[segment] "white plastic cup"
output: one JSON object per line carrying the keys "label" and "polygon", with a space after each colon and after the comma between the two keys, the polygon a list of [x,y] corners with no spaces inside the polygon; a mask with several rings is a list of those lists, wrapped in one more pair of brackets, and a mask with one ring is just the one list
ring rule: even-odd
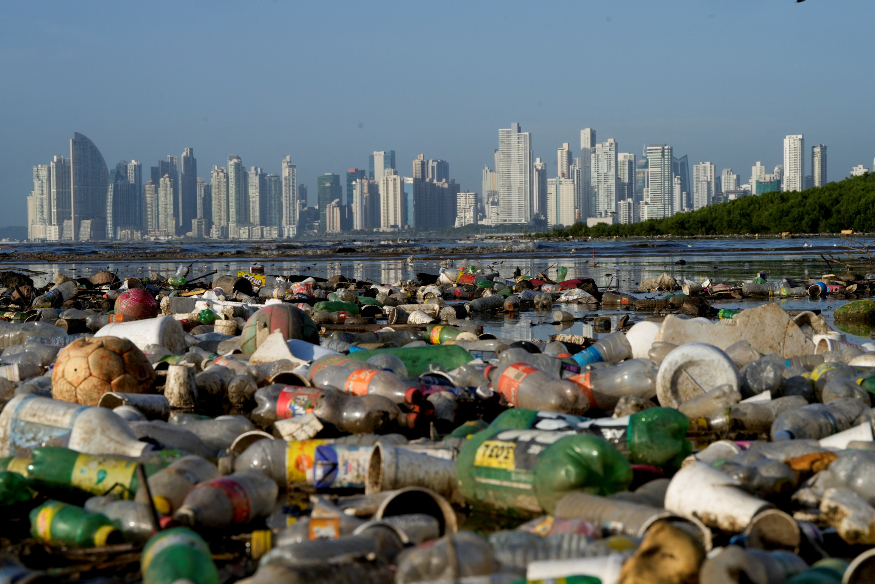
{"label": "white plastic cup", "polygon": [[661,323],[642,321],[632,326],[628,332],[626,332],[626,337],[632,348],[632,358],[640,358],[647,359],[649,351],[661,327]]}
{"label": "white plastic cup", "polygon": [[156,318],[117,323],[110,323],[104,326],[96,333],[95,337],[111,336],[128,339],[141,350],[145,350],[146,345],[154,344],[161,345],[173,354],[182,354],[186,352],[185,334],[179,322],[171,316],[163,316]]}

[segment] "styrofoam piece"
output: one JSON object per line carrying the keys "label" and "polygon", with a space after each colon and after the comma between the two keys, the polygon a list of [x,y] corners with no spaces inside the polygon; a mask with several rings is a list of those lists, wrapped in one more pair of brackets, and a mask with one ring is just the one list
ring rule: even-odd
{"label": "styrofoam piece", "polygon": [[846,448],[851,441],[864,441],[873,442],[873,433],[872,424],[868,421],[854,427],[819,440],[820,445],[827,448],[842,450]]}
{"label": "styrofoam piece", "polygon": [[661,326],[661,323],[644,321],[634,324],[625,335],[632,348],[632,358],[639,358],[648,359],[648,353]]}
{"label": "styrofoam piece", "polygon": [[164,316],[156,318],[117,323],[110,323],[104,326],[96,333],[95,337],[109,336],[129,339],[141,350],[145,350],[146,345],[154,344],[161,345],[174,354],[183,354],[187,349],[184,331],[177,320],[169,316]]}

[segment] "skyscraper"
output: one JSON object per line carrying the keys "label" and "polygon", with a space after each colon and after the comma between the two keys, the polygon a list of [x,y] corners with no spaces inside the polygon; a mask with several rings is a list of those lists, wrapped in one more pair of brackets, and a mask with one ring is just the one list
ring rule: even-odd
{"label": "skyscraper", "polygon": [[755,195],[757,191],[756,186],[757,182],[766,182],[766,167],[762,165],[761,161],[757,161],[755,166],[752,167],[751,174],[750,185],[751,193]]}
{"label": "skyscraper", "polygon": [[561,147],[558,148],[557,153],[557,176],[563,178],[570,178],[570,169],[572,162],[572,158],[569,143],[563,143]]}
{"label": "skyscraper", "polygon": [[406,208],[402,177],[398,175],[395,169],[385,169],[379,183],[381,217],[380,224],[381,230],[388,231],[404,228],[406,213]]}
{"label": "skyscraper", "polygon": [[127,164],[127,181],[133,185],[138,195],[142,193],[142,164],[135,160],[131,160],[131,162]]}
{"label": "skyscraper", "polygon": [[592,176],[592,150],[596,143],[596,133],[594,129],[586,128],[581,131],[580,179],[579,200],[577,204],[581,217],[584,221],[587,217],[592,216],[595,208],[595,202],[593,199]]}
{"label": "skyscraper", "polygon": [[204,177],[197,177],[196,213],[196,218],[206,220],[204,232],[209,234],[212,224],[212,184],[205,182]]}
{"label": "skyscraper", "polygon": [[50,182],[50,191],[48,207],[48,225],[62,226],[64,221],[72,218],[71,203],[71,169],[70,160],[60,156],[54,156],[53,161],[49,164]]}
{"label": "skyscraper", "polygon": [[[88,220],[96,220],[105,222],[107,209],[106,200],[108,181],[108,170],[103,156],[91,140],[79,133],[75,133],[70,143],[71,187],[71,213],[72,239],[78,241],[81,221]],[[106,227],[102,229],[96,229],[93,233],[100,233],[102,238]]]}
{"label": "skyscraper", "polygon": [[638,200],[636,173],[636,155],[631,153],[617,153],[617,175],[618,183],[617,196],[618,202],[630,200],[637,204]]}
{"label": "skyscraper", "polygon": [[445,181],[449,182],[450,178],[449,165],[447,161],[440,159],[428,160],[428,171],[427,178],[437,182]]}
{"label": "skyscraper", "polygon": [[367,171],[363,169],[349,168],[346,174],[346,191],[342,200],[341,204],[348,205],[352,203],[353,185],[354,182],[362,178],[367,178]]}
{"label": "skyscraper", "polygon": [[496,173],[498,181],[499,203],[498,222],[504,224],[528,224],[532,217],[532,154],[530,134],[521,132],[519,123],[512,123],[510,129],[499,129],[499,147]]}
{"label": "skyscraper", "polygon": [[191,220],[197,216],[197,165],[193,153],[193,148],[185,148],[181,158],[181,169],[179,193],[179,204],[177,212],[177,219],[184,234],[184,232],[191,228]]}
{"label": "skyscraper", "polygon": [[395,162],[395,153],[394,149],[389,151],[375,151],[369,158],[369,176],[375,180],[378,184],[385,170],[390,169],[396,169]]}
{"label": "skyscraper", "polygon": [[158,230],[167,235],[175,235],[177,225],[174,213],[175,208],[173,194],[174,196],[173,181],[168,173],[160,180],[158,191]]}
{"label": "skyscraper", "polygon": [[420,179],[424,180],[428,178],[428,163],[424,158],[424,154],[420,153],[417,157],[413,162],[413,179]]}
{"label": "skyscraper", "polygon": [[275,174],[267,174],[264,178],[264,184],[265,190],[263,196],[263,205],[261,213],[261,225],[280,228],[279,233],[282,233],[281,227],[282,219],[282,190],[280,177]]}
{"label": "skyscraper", "polygon": [[827,146],[822,144],[812,147],[812,164],[811,168],[814,187],[820,187],[827,184]]}
{"label": "skyscraper", "polygon": [[[547,215],[547,165],[540,158],[536,158],[533,167],[533,193],[532,197],[533,203],[533,216],[543,215],[546,219]],[[489,180],[494,183],[494,174],[486,169],[484,173],[489,173]],[[491,185],[484,185],[484,189],[488,186],[494,189]]]}
{"label": "skyscraper", "polygon": [[326,209],[328,204],[335,200],[340,200],[342,191],[339,175],[331,173],[327,173],[317,176],[317,187],[320,225],[320,231],[325,233],[327,228],[326,217]]}
{"label": "skyscraper", "polygon": [[411,228],[416,228],[415,197],[416,192],[415,185],[417,180],[412,177],[403,177],[403,184],[406,212],[405,223]]}
{"label": "skyscraper", "polygon": [[595,209],[589,209],[593,217],[611,217],[617,212],[617,142],[613,139],[608,139],[607,141],[592,148],[591,165],[591,183],[594,188]]}
{"label": "skyscraper", "polygon": [[262,168],[253,166],[247,175],[249,210],[249,223],[255,226],[263,225],[262,221],[263,215],[266,209],[266,179]]}
{"label": "skyscraper", "polygon": [[673,196],[672,163],[672,147],[663,144],[647,146],[648,172],[648,200],[646,201],[647,219],[668,217],[673,214],[672,203]]}
{"label": "skyscraper", "polygon": [[725,168],[721,174],[721,192],[726,193],[730,191],[734,191],[738,189],[738,175],[732,172],[732,168]]}
{"label": "skyscraper", "polygon": [[696,210],[711,205],[716,190],[715,179],[716,172],[715,165],[709,162],[702,162],[693,166],[693,187],[694,191],[693,200],[693,209]]}
{"label": "skyscraper", "polygon": [[291,163],[291,156],[286,156],[282,161],[281,179],[282,183],[281,216],[281,233],[283,237],[294,237],[297,233],[299,201],[300,195],[300,190],[303,189],[304,204],[306,205],[306,185],[297,186],[296,165]]}
{"label": "skyscraper", "polygon": [[[672,163],[672,170],[673,176],[679,176],[680,180],[682,197],[684,199],[683,208],[687,209],[691,207],[692,192],[690,184],[690,171],[689,167],[688,156],[685,155],[679,158],[673,158]],[[681,211],[676,208],[674,213]]]}
{"label": "skyscraper", "polygon": [[212,202],[212,222],[214,227],[218,227],[226,229],[229,223],[229,182],[228,173],[224,167],[214,166],[212,170],[211,180]]}
{"label": "skyscraper", "polygon": [[576,220],[575,205],[575,186],[574,181],[570,178],[558,177],[556,178],[547,179],[547,201],[546,208],[547,222],[548,226],[569,226],[574,224]]}
{"label": "skyscraper", "polygon": [[129,178],[132,174],[127,163],[123,162],[118,164],[116,168],[110,172],[110,180],[107,192],[107,205],[106,238],[111,239],[118,238],[120,230],[140,230],[143,223],[142,210],[143,199],[135,184],[130,182]]}
{"label": "skyscraper", "polygon": [[[248,215],[249,210],[248,201],[248,183],[245,169],[239,156],[231,155],[228,159],[228,225],[244,225],[249,221]],[[229,235],[233,229],[229,226]]]}
{"label": "skyscraper", "polygon": [[144,186],[144,197],[145,209],[143,227],[147,233],[152,233],[157,232],[159,223],[158,187],[150,178]]}
{"label": "skyscraper", "polygon": [[784,192],[804,190],[804,179],[805,175],[804,158],[803,154],[804,150],[804,139],[803,135],[788,135],[784,140],[784,157],[782,191]]}
{"label": "skyscraper", "polygon": [[49,209],[51,188],[51,175],[49,165],[39,165],[33,167],[33,177],[34,189],[28,197],[28,240],[45,239],[47,235],[47,228],[51,214]]}

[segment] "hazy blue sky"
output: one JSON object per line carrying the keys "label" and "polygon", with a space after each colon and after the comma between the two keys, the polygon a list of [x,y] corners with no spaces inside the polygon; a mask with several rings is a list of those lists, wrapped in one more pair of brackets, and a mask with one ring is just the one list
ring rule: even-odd
{"label": "hazy blue sky", "polygon": [[854,164],[872,166],[875,149],[871,31],[875,8],[873,0],[622,0],[555,2],[290,2],[282,0],[233,2],[97,1],[7,2],[0,23],[0,202],[5,209],[0,225],[24,225],[34,165],[47,163],[55,153],[69,156],[69,140],[77,130],[93,140],[111,167],[121,159],[142,161],[145,176],[158,159],[193,146],[201,177],[236,153],[245,164],[279,174],[281,157],[291,155],[314,203],[316,174],[366,167],[369,152],[395,149],[399,171],[408,176],[416,154],[449,160],[451,175],[466,189],[480,192],[480,169],[492,164],[498,129],[517,121],[532,134],[533,151],[556,169],[556,148],[568,141],[578,156],[580,128],[595,127],[598,140],[617,139],[620,151],[640,154],[643,144],[666,143],[695,163],[708,160],[720,170],[730,166],[746,182],[757,159],[770,168],[782,162],[782,139],[786,134],[804,133],[807,153],[813,144],[828,144],[829,180],[845,178]]}

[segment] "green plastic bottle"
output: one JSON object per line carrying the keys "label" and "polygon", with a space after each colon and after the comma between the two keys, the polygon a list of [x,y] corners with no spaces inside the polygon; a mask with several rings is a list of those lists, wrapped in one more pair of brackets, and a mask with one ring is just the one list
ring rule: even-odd
{"label": "green plastic bottle", "polygon": [[218,316],[215,312],[209,309],[202,309],[198,314],[198,321],[203,325],[209,326],[213,324],[217,320]]}
{"label": "green plastic bottle", "polygon": [[871,395],[875,395],[875,376],[870,376],[858,380],[859,386]]}
{"label": "green plastic bottle", "polygon": [[559,266],[557,272],[557,280],[558,282],[562,282],[566,280],[567,272],[568,272],[568,268],[563,266]]}
{"label": "green plastic bottle", "polygon": [[168,279],[169,284],[174,287],[181,287],[185,285],[187,281],[185,277],[179,276],[175,276]]}
{"label": "green plastic bottle", "polygon": [[15,472],[5,471],[0,471],[0,508],[6,507],[29,501],[33,498],[34,492],[30,489],[28,479]]}
{"label": "green plastic bottle", "polygon": [[633,464],[650,465],[672,471],[680,468],[681,463],[692,451],[692,445],[686,436],[690,422],[684,414],[673,408],[653,408],[619,418],[606,418],[592,419],[570,415],[515,408],[504,412],[493,421],[490,427],[521,430],[526,429],[596,435],[603,438],[626,457]]}
{"label": "green plastic bottle", "polygon": [[360,313],[358,305],[352,302],[336,301],[321,301],[314,304],[312,310],[317,311],[332,312],[345,311],[350,314],[358,315]]}
{"label": "green plastic bottle", "polygon": [[38,540],[53,547],[83,548],[99,547],[123,543],[124,539],[121,533],[106,516],[98,513],[91,513],[80,507],[56,501],[48,501],[30,512],[31,527],[31,535]]}
{"label": "green plastic bottle", "polygon": [[380,301],[375,298],[373,298],[366,296],[358,296],[357,299],[359,305],[363,306],[371,305],[381,307],[384,305]]}
{"label": "green plastic bottle", "polygon": [[7,471],[17,473],[25,477],[28,477],[28,466],[31,462],[31,459],[19,457],[10,456],[0,458],[0,471]]}
{"label": "green plastic bottle", "polygon": [[[133,499],[139,487],[139,483],[136,473],[138,462],[122,456],[84,454],[70,449],[59,447],[37,447],[32,452],[33,459],[28,468],[29,477],[38,485],[44,485],[51,488],[66,488],[82,490],[95,495],[109,495],[121,499]],[[145,469],[147,476],[156,472],[167,465],[146,464]]]}
{"label": "green plastic bottle", "polygon": [[435,363],[444,366],[446,370],[450,371],[473,360],[473,356],[465,349],[456,345],[439,345],[420,347],[379,349],[360,351],[356,351],[347,355],[351,358],[360,361],[365,361],[373,355],[387,353],[397,356],[407,367],[409,378],[416,378],[424,372],[429,370],[429,365]]}
{"label": "green plastic bottle", "polygon": [[464,331],[454,327],[443,325],[429,325],[422,334],[422,339],[434,345],[440,345],[450,340],[454,339]]}
{"label": "green plastic bottle", "polygon": [[827,558],[814,563],[811,568],[801,573],[795,575],[786,580],[784,584],[841,584],[843,580],[843,576],[849,565],[847,561],[837,558]]}
{"label": "green plastic bottle", "polygon": [[470,437],[461,449],[457,462],[457,475],[460,491],[471,504],[485,506],[515,515],[520,510],[530,513],[552,513],[558,500],[569,492],[579,490],[592,494],[607,495],[627,489],[633,478],[631,465],[620,452],[599,436],[566,433],[551,431],[507,429],[499,427],[491,427]]}
{"label": "green plastic bottle", "polygon": [[141,557],[141,569],[144,584],[173,584],[177,582],[191,582],[195,584],[218,584],[218,573],[209,548],[203,539],[195,532],[186,528],[173,528],[161,532],[153,536],[146,544]]}
{"label": "green plastic bottle", "polygon": [[720,309],[718,313],[718,319],[732,319],[741,312],[740,311],[731,309]]}
{"label": "green plastic bottle", "polygon": [[484,421],[477,419],[479,420],[473,420],[467,421],[447,435],[443,438],[467,438],[489,427]]}
{"label": "green plastic bottle", "polygon": [[494,286],[494,282],[490,280],[483,279],[479,279],[475,281],[475,285],[479,288],[488,289],[492,289]]}

